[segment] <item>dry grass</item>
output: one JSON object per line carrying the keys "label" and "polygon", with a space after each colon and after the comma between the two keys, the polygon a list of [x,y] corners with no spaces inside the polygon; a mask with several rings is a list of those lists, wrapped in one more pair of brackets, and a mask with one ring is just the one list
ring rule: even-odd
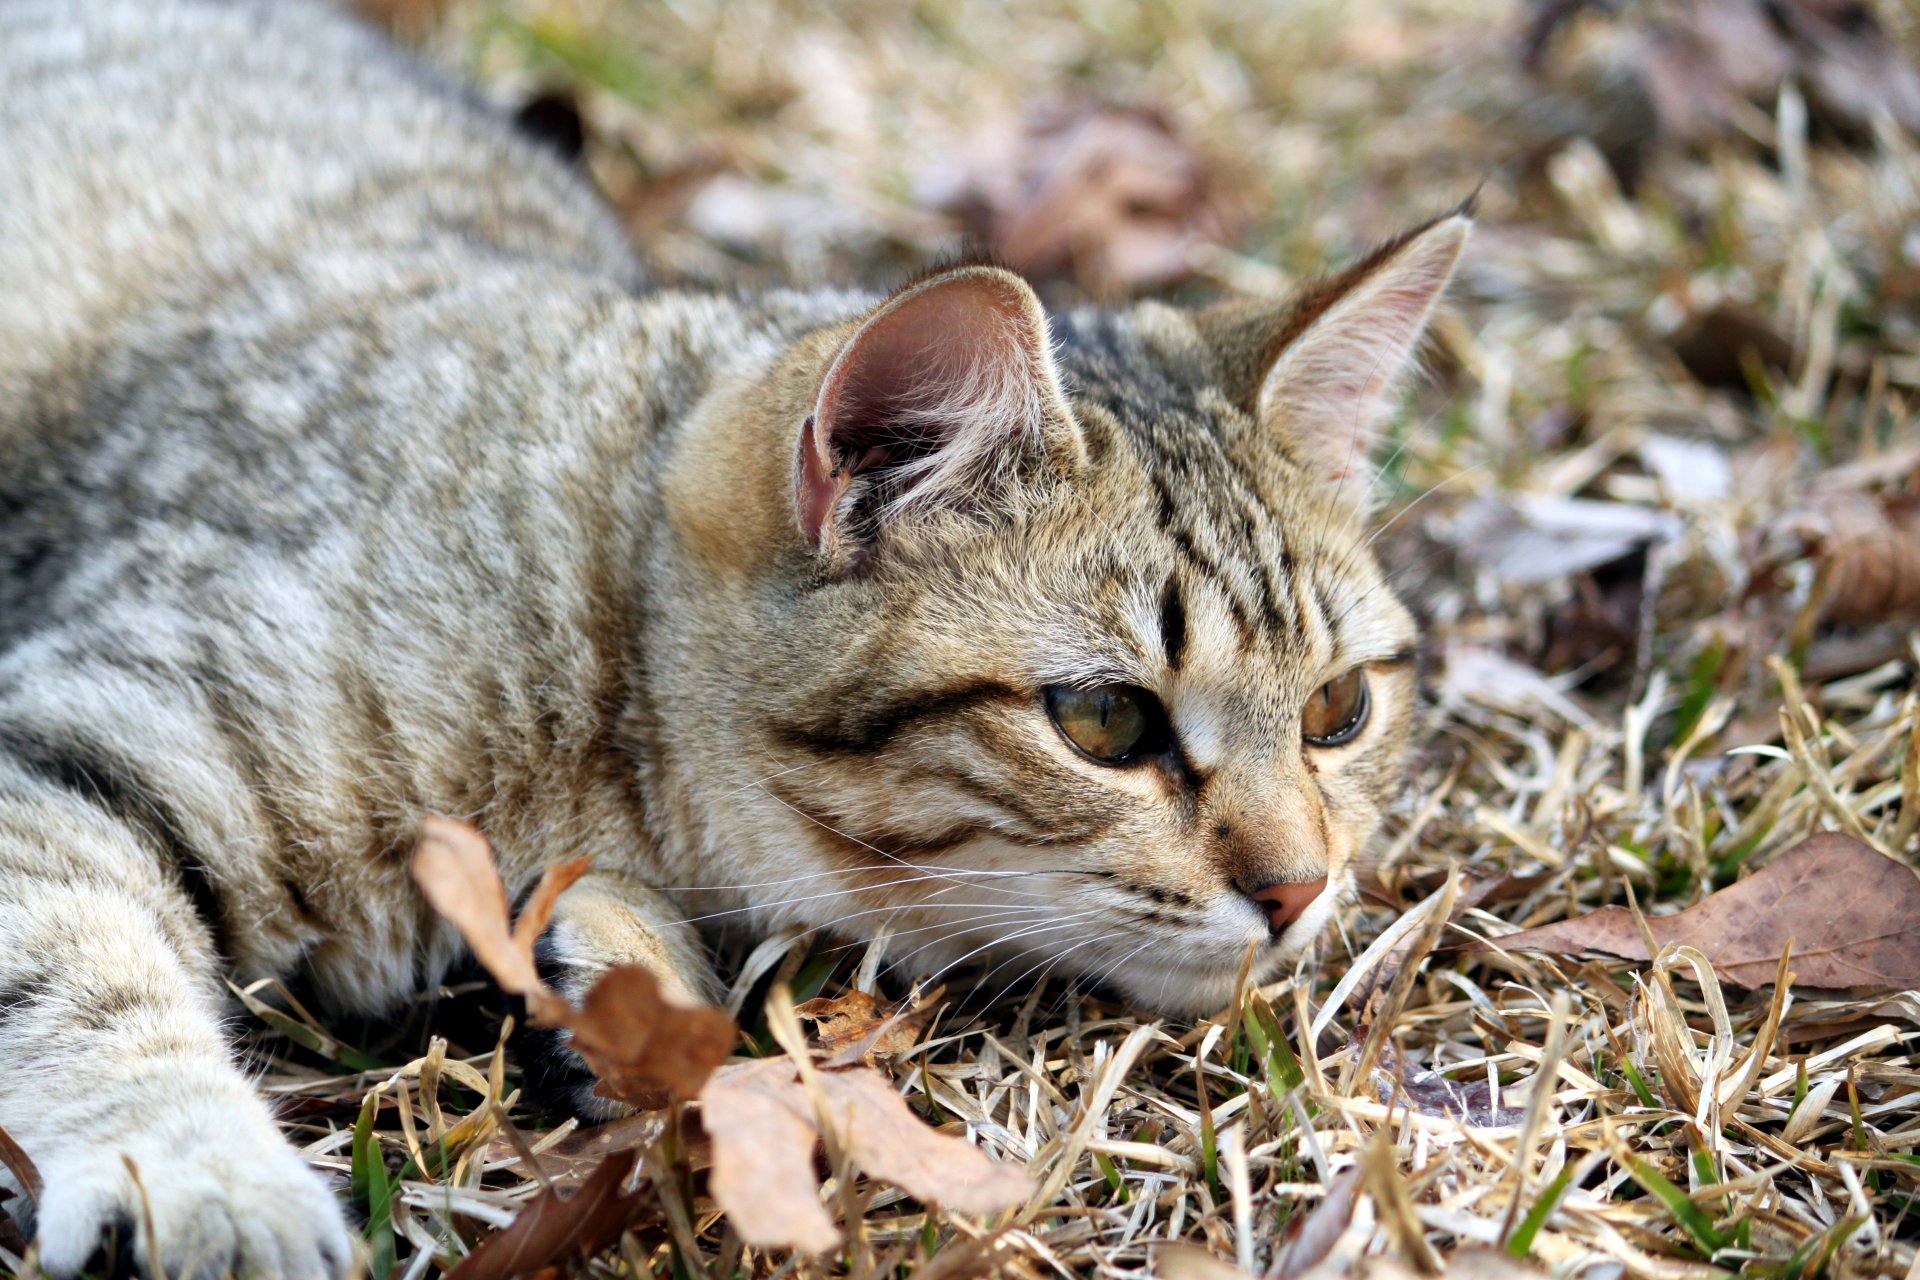
{"label": "dry grass", "polygon": [[[1920,388],[1920,166],[1913,139],[1890,127],[1841,143],[1812,130],[1793,91],[1688,150],[1620,134],[1592,92],[1631,51],[1619,25],[1590,18],[1565,35],[1542,82],[1518,69],[1519,11],[1462,0],[1315,0],[1277,13],[1262,0],[1187,5],[1128,0],[849,2],[828,16],[794,0],[616,5],[583,0],[463,1],[424,27],[428,47],[508,95],[564,84],[582,93],[594,169],[670,275],[701,280],[884,279],[952,248],[958,226],[925,205],[982,130],[1011,123],[1033,102],[1091,97],[1158,106],[1199,149],[1251,222],[1241,244],[1193,251],[1195,283],[1270,291],[1486,183],[1481,234],[1387,476],[1398,490],[1385,543],[1430,622],[1435,709],[1414,782],[1386,837],[1395,864],[1303,968],[1242,1011],[1190,1028],[1161,1025],[1056,989],[951,1007],[896,1077],[926,1115],[1031,1168],[1041,1190],[1001,1222],[959,1221],[861,1184],[832,1183],[854,1227],[844,1257],[800,1261],[743,1248],[684,1168],[665,1184],[663,1213],[592,1264],[595,1274],[1188,1274],[1269,1267],[1287,1231],[1357,1169],[1350,1220],[1330,1209],[1327,1271],[1499,1271],[1501,1247],[1559,1275],[1912,1275],[1920,1165],[1920,992],[1861,1002],[1804,991],[1739,993],[1683,952],[1647,967],[1458,953],[1452,946],[1632,898],[1652,913],[1684,907],[1811,832],[1838,827],[1911,859],[1917,818],[1901,779],[1920,728],[1910,637],[1886,625],[1839,632],[1812,626],[1813,572],[1767,540],[1768,523],[1817,488],[1906,484],[1920,447],[1908,410]],[[401,1071],[325,1074],[356,1059],[315,1024],[303,1049],[278,1038],[268,1083],[318,1162],[347,1174],[362,1100],[382,1099],[372,1137],[396,1170],[392,1275],[434,1275],[571,1163],[581,1136],[514,1109],[514,1079],[482,1018]],[[1594,498],[1664,533],[1591,573],[1528,575],[1461,533],[1516,494]],[[1750,361],[1719,389],[1690,378],[1679,353],[1726,303],[1788,343],[1784,368]],[[853,976],[850,956],[784,939],[755,955],[805,995]],[[1492,1090],[1500,1109],[1475,1126],[1444,1113],[1427,1071]],[[1732,485],[1701,483],[1701,460],[1663,468],[1663,442],[1679,438],[1726,462]],[[1441,946],[1400,983],[1377,987],[1394,940],[1433,941]],[[1473,888],[1455,869],[1497,883],[1443,930],[1422,930],[1436,908]],[[1642,166],[1632,195],[1582,131]],[[1912,52],[1916,21],[1889,3],[1880,16]],[[418,1024],[380,1052],[389,1063],[414,1055]]]}

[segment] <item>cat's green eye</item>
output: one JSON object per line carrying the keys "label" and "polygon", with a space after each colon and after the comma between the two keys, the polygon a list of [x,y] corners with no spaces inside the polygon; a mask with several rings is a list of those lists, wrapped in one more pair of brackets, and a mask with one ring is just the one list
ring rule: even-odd
{"label": "cat's green eye", "polygon": [[1302,714],[1302,735],[1307,744],[1317,747],[1336,747],[1352,741],[1364,728],[1370,712],[1370,694],[1363,669],[1357,667],[1322,686],[1309,697]]}
{"label": "cat's green eye", "polygon": [[1133,686],[1113,684],[1087,688],[1056,686],[1046,689],[1045,698],[1048,713],[1067,740],[1088,757],[1102,764],[1119,765],[1162,753],[1170,744],[1170,731],[1164,711],[1154,694]]}

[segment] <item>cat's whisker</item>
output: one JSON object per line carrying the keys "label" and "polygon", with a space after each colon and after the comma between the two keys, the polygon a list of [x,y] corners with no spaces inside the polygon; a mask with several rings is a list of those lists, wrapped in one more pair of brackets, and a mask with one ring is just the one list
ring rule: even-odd
{"label": "cat's whisker", "polygon": [[1023,937],[1040,936],[1074,927],[1076,920],[1054,920],[1047,923],[1020,930],[1000,937],[972,949],[937,969],[929,977],[929,981],[939,978],[983,952],[1012,943]]}
{"label": "cat's whisker", "polygon": [[[929,932],[948,934],[988,923],[1035,914],[1044,909],[1037,907],[1020,907],[984,911],[977,915],[960,920],[942,921],[910,929],[894,931],[888,935],[890,942]],[[854,938],[827,949],[829,954],[868,945],[873,941],[869,938]],[[928,943],[888,960],[888,965],[902,965],[928,947],[939,943],[937,939],[932,943]]]}
{"label": "cat's whisker", "polygon": [[[992,918],[999,919],[1015,913],[1001,912],[978,917],[971,921],[931,925],[894,934],[895,939],[935,929],[955,930],[962,924],[972,925]],[[1058,913],[1050,913],[1050,919],[1066,924],[1102,914],[1102,908],[1095,908],[1059,917]],[[924,951],[940,944],[940,938],[919,946],[901,955],[896,963],[902,964]],[[987,945],[987,949],[999,944],[1003,939],[997,939]],[[1041,908],[1027,908],[1022,911],[1029,914]]]}
{"label": "cat's whisker", "polygon": [[1383,535],[1432,496],[1452,484],[1486,468],[1488,463],[1480,462],[1452,473],[1431,485],[1382,524],[1361,543],[1358,551],[1365,552]]}
{"label": "cat's whisker", "polygon": [[[759,911],[770,912],[782,907],[848,896],[865,891],[921,882],[922,877],[892,882],[884,885],[859,885],[829,893],[792,898],[733,908],[698,916],[683,918],[673,923],[681,925],[691,925]],[[923,907],[938,909],[1001,907],[1005,903],[941,903],[923,899],[912,903],[898,903],[875,907],[840,916],[836,920],[847,920],[885,912],[897,912]],[[1022,904],[1020,909],[1040,912],[1058,908],[1056,901],[1050,903]],[[813,928],[832,928],[829,924]]]}
{"label": "cat's whisker", "polygon": [[[1090,975],[1081,975],[1076,979],[1075,988],[1084,990],[1096,988],[1106,981],[1112,973],[1153,944],[1155,939],[1147,939],[1100,968]],[[1066,997],[1066,992],[1050,1009],[1049,1016],[1056,1012]],[[1107,937],[1120,936],[1116,934]]]}
{"label": "cat's whisker", "polygon": [[[1053,875],[1093,876],[1099,873],[1083,869],[1069,868],[1047,868],[1019,870],[975,869],[935,863],[909,863],[901,859],[902,865],[918,870],[941,872],[946,876],[984,880],[1003,878],[1018,878]],[[846,868],[831,868],[825,870],[769,880],[728,884],[672,885],[660,887],[662,892],[698,893],[735,891],[784,885],[848,875]]]}
{"label": "cat's whisker", "polygon": [[[917,870],[924,870],[922,866],[893,854],[857,837],[842,831],[791,804],[770,789],[763,786],[761,790],[800,817],[843,839],[860,846],[894,863]],[[1024,895],[1043,899],[1049,895],[1035,893]]]}
{"label": "cat's whisker", "polygon": [[[1125,930],[1111,930],[1076,943],[1052,955],[1034,961],[1006,982],[985,1003],[985,1007],[989,1007],[1001,999],[1038,970],[1038,975],[1033,979],[1037,983],[1044,982],[1051,973],[1071,956],[1089,946],[1103,945],[1116,938],[1125,936]],[[1005,965],[987,971],[989,976]]]}
{"label": "cat's whisker", "polygon": [[717,798],[729,798],[742,792],[751,790],[756,787],[764,787],[767,782],[806,769],[819,767],[822,762],[817,760],[804,762],[767,774],[762,777],[718,793]]}
{"label": "cat's whisker", "polygon": [[[1337,583],[1342,581],[1360,559],[1367,554],[1374,542],[1434,492],[1467,472],[1461,471],[1452,474],[1430,487],[1377,525],[1364,540],[1347,548],[1326,573],[1328,580]],[[1400,455],[1415,437],[1425,432],[1439,416],[1437,412],[1429,415],[1415,430],[1410,430],[1385,464],[1376,470],[1374,484],[1392,460]],[[1327,526],[1322,524],[1321,535],[1323,539]],[[1340,618],[1347,616],[1344,610]]]}

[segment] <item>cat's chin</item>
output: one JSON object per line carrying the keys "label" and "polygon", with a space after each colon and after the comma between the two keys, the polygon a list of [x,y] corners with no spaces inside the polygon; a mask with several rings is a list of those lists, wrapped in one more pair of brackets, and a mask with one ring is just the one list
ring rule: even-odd
{"label": "cat's chin", "polygon": [[[1233,1004],[1240,990],[1241,959],[1223,960],[1217,963],[1169,964],[1162,961],[1130,971],[1121,970],[1108,975],[1105,983],[1138,1010],[1176,1019],[1204,1018],[1223,1012]],[[1299,955],[1300,947],[1269,947],[1256,956],[1248,981],[1255,986],[1274,980],[1287,971]]]}

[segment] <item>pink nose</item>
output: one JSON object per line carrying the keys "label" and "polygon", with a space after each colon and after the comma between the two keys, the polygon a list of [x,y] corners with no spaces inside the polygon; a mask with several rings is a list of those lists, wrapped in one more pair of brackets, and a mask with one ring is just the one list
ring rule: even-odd
{"label": "pink nose", "polygon": [[1254,891],[1251,896],[1267,913],[1271,933],[1277,935],[1298,919],[1326,888],[1327,880],[1324,876],[1316,879],[1305,881],[1271,883]]}

